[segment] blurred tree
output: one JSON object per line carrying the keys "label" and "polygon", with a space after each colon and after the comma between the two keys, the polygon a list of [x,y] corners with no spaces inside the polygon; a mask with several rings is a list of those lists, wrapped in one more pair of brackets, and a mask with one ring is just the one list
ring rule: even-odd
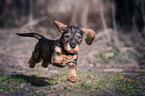
{"label": "blurred tree", "polygon": [[[144,20],[145,12],[143,12],[145,8],[144,6],[145,4],[144,0],[114,0],[115,3],[113,3],[115,7],[114,7],[112,11],[112,0],[102,0],[102,4],[99,3],[100,0],[0,0],[0,27],[3,28],[5,27],[10,28],[24,26],[31,21],[38,19],[44,16],[45,17],[49,17],[49,19],[56,18],[63,21],[64,23],[80,25],[84,27],[91,27],[96,29],[97,30],[103,28],[101,24],[100,25],[101,20],[100,13],[100,8],[103,8],[103,12],[105,20],[107,27],[111,27],[113,24],[113,20],[112,18],[115,18],[116,22],[115,24],[118,25],[115,27],[120,27],[124,26],[129,27],[133,26],[134,22],[135,22],[139,31],[142,31],[144,27]],[[115,17],[112,17],[112,14],[113,10],[115,10],[114,15],[115,13]],[[37,20],[39,21],[46,20],[44,19],[40,19],[42,20]],[[38,24],[36,22],[31,25],[36,24]]]}
{"label": "blurred tree", "polygon": [[136,24],[139,31],[141,32],[143,30],[145,23],[144,25],[144,21],[143,17],[145,14],[143,14],[143,12],[142,8],[144,9],[143,5],[145,5],[144,1],[143,3],[142,0],[115,0],[116,15],[116,19],[118,26],[121,26],[119,27],[124,26],[130,27],[134,24],[133,20],[134,20]]}

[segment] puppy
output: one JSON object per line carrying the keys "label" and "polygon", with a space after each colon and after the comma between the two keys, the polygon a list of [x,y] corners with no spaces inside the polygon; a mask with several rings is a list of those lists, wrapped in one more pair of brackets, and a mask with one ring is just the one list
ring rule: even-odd
{"label": "puppy", "polygon": [[72,82],[76,82],[77,81],[76,70],[78,55],[78,51],[83,38],[84,34],[86,35],[86,42],[89,46],[92,43],[95,37],[95,33],[93,30],[89,29],[80,28],[80,27],[72,25],[71,26],[63,24],[63,23],[56,21],[54,21],[54,23],[56,26],[59,32],[62,34],[60,38],[56,40],[52,40],[48,39],[45,37],[37,33],[16,33],[17,35],[27,37],[33,37],[37,39],[38,41],[38,42],[35,46],[34,50],[32,53],[32,55],[28,63],[30,68],[34,68],[37,62],[38,64],[41,60],[42,61],[42,65],[44,68],[48,67],[49,64],[51,64],[58,67],[64,67],[68,65],[69,65],[69,73],[68,80]]}

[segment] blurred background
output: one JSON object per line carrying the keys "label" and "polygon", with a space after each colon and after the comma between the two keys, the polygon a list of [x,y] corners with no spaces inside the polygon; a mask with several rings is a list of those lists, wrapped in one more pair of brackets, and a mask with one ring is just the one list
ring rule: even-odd
{"label": "blurred background", "polygon": [[[127,63],[135,63],[134,66],[139,66],[144,69],[144,57],[145,50],[144,52],[145,26],[145,1],[143,0],[84,0],[27,0],[0,0],[0,30],[1,49],[1,53],[5,53],[15,55],[19,53],[20,55],[21,53],[30,54],[23,57],[28,58],[30,55],[36,40],[28,38],[22,38],[15,36],[15,32],[24,32],[35,31],[42,34],[51,39],[59,38],[60,34],[53,23],[54,20],[57,20],[65,24],[70,25],[76,25],[81,27],[93,29],[96,33],[96,38],[94,42],[90,47],[83,43],[80,52],[79,65],[86,66],[101,66],[106,67],[106,63],[109,66],[116,66],[118,69],[118,64]],[[24,44],[29,50],[24,49],[23,51],[21,48]],[[18,50],[18,46],[20,46],[20,50]],[[5,56],[1,55],[1,59]],[[14,62],[18,62],[17,58]],[[30,44],[26,45],[28,41]],[[131,56],[131,58],[128,57]]]}
{"label": "blurred background", "polygon": [[[42,70],[48,73],[58,73],[65,71],[58,68],[50,66],[46,69],[42,68],[40,63],[37,65],[35,69],[28,68],[28,61],[30,57],[37,40],[30,38],[24,38],[16,36],[15,33],[20,32],[26,32],[35,31],[45,36],[50,39],[55,39],[59,38],[61,34],[57,30],[57,29],[52,21],[57,20],[65,24],[70,25],[76,25],[85,28],[93,29],[96,33],[96,37],[92,45],[88,46],[83,40],[81,47],[79,51],[78,67],[77,71],[86,74],[90,72],[98,73],[113,72],[118,72],[121,74],[128,74],[133,73],[138,74],[141,72],[145,72],[145,0],[0,0],[0,60],[1,68],[0,66],[1,75],[7,74],[15,72],[26,72],[34,73],[31,71],[38,70]],[[69,71],[66,67],[65,72]]]}
{"label": "blurred background", "polygon": [[[88,46],[83,42],[82,46],[80,50],[79,65],[82,66],[88,66],[92,67],[97,66],[94,70],[100,67],[104,67],[108,68],[107,66],[118,68],[123,64],[127,63],[132,64],[133,68],[144,68],[145,66],[144,56],[145,52],[144,44],[145,34],[145,1],[143,0],[84,0],[25,0],[0,0],[0,31],[1,51],[1,64],[10,54],[10,57],[17,57],[13,62],[17,62],[26,63],[24,58],[18,59],[18,54],[22,54],[25,56],[19,55],[27,59],[30,55],[36,40],[29,38],[20,38],[15,35],[16,32],[24,32],[35,31],[42,34],[51,39],[59,38],[60,34],[53,23],[54,20],[57,20],[65,24],[70,25],[76,25],[81,27],[93,29],[96,33],[96,38],[91,46],[92,47]],[[9,63],[13,66],[17,65],[14,63]],[[27,46],[27,50],[22,47]],[[122,72],[125,69],[121,69]]]}
{"label": "blurred background", "polygon": [[[24,27],[28,27],[28,25],[30,25],[29,27],[33,27],[38,25],[40,23],[45,25],[51,23],[55,19],[56,19],[68,24],[72,24],[79,25],[79,26],[92,28],[98,31],[104,27],[103,24],[105,23],[107,28],[113,28],[113,21],[118,30],[123,28],[130,30],[135,26],[137,27],[138,31],[142,31],[144,27],[144,4],[145,6],[144,0],[132,0],[134,1],[128,0],[121,0],[123,1],[117,0],[67,0],[40,0],[42,1],[36,0],[0,0],[0,28],[11,28]],[[106,20],[102,20],[102,18],[104,19]]]}

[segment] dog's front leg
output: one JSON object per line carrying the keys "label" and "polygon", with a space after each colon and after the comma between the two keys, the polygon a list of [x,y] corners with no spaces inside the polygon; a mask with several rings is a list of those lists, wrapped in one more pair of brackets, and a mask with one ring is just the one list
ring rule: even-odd
{"label": "dog's front leg", "polygon": [[61,54],[58,52],[54,52],[51,58],[51,62],[53,65],[62,67],[67,66],[66,60],[67,56],[63,54]]}
{"label": "dog's front leg", "polygon": [[70,63],[69,62],[69,67],[68,80],[69,81],[74,83],[77,82],[77,78],[76,71],[77,64],[74,62]]}
{"label": "dog's front leg", "polygon": [[54,51],[51,57],[51,64],[52,64],[59,67],[63,67],[67,66],[67,62],[66,59],[67,61],[67,56],[64,54],[62,54],[62,49],[60,47],[56,46],[55,45]]}
{"label": "dog's front leg", "polygon": [[77,62],[78,54],[77,53],[75,54],[71,57],[69,57],[69,62],[68,60],[69,65],[69,69],[68,80],[69,81],[74,83],[77,82],[78,79],[77,78],[76,72]]}

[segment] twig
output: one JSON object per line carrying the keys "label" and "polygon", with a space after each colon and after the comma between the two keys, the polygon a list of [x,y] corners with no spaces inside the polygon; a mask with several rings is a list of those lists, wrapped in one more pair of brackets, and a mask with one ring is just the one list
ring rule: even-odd
{"label": "twig", "polygon": [[116,30],[116,26],[115,15],[115,9],[114,5],[115,7],[114,0],[112,0],[112,13],[113,25],[114,30]]}
{"label": "twig", "polygon": [[25,28],[33,26],[38,24],[43,21],[47,20],[49,18],[47,16],[43,17],[42,17],[38,19],[33,20],[35,19],[31,20],[31,23],[30,21],[26,24],[21,27],[24,28]]}
{"label": "twig", "polygon": [[142,54],[138,53],[133,47],[123,47],[125,48],[121,48],[121,52],[122,51],[126,52],[124,51],[130,51],[137,55],[137,56],[142,57]]}
{"label": "twig", "polygon": [[97,39],[101,38],[101,37],[106,35],[106,33],[104,32],[100,32],[95,35],[95,39]]}
{"label": "twig", "polygon": [[100,6],[101,4],[100,9],[100,14],[102,23],[106,34],[107,38],[109,42],[111,41],[110,36],[107,30],[107,26],[105,20],[103,9],[102,1],[100,1]]}
{"label": "twig", "polygon": [[115,7],[114,0],[112,0],[112,17],[113,21],[114,35],[113,37],[114,41],[114,46],[118,49],[116,50],[120,51],[120,47],[118,37],[116,25],[115,14],[115,9],[114,5]]}
{"label": "twig", "polygon": [[72,11],[72,16],[70,24],[74,24],[77,25],[77,20],[76,22],[77,14],[77,3],[74,3],[74,1],[72,7],[73,13]]}
{"label": "twig", "polygon": [[82,19],[81,17],[81,23],[82,27],[83,27],[87,28],[87,24],[88,16],[89,8],[89,4],[90,0],[88,3],[88,0],[87,0],[85,5],[83,9],[82,16],[81,14]]}
{"label": "twig", "polygon": [[32,27],[33,27],[31,24],[31,23],[33,20],[33,1],[31,0],[29,0],[30,11],[29,14],[29,19],[28,23],[29,21],[29,26]]}
{"label": "twig", "polygon": [[22,26],[22,28],[24,28],[28,27],[33,28],[33,26],[43,21],[48,19],[48,17],[47,16],[39,18],[40,19],[35,19],[34,21],[33,14],[33,1],[31,0],[29,0],[30,8],[29,19],[28,23]]}

